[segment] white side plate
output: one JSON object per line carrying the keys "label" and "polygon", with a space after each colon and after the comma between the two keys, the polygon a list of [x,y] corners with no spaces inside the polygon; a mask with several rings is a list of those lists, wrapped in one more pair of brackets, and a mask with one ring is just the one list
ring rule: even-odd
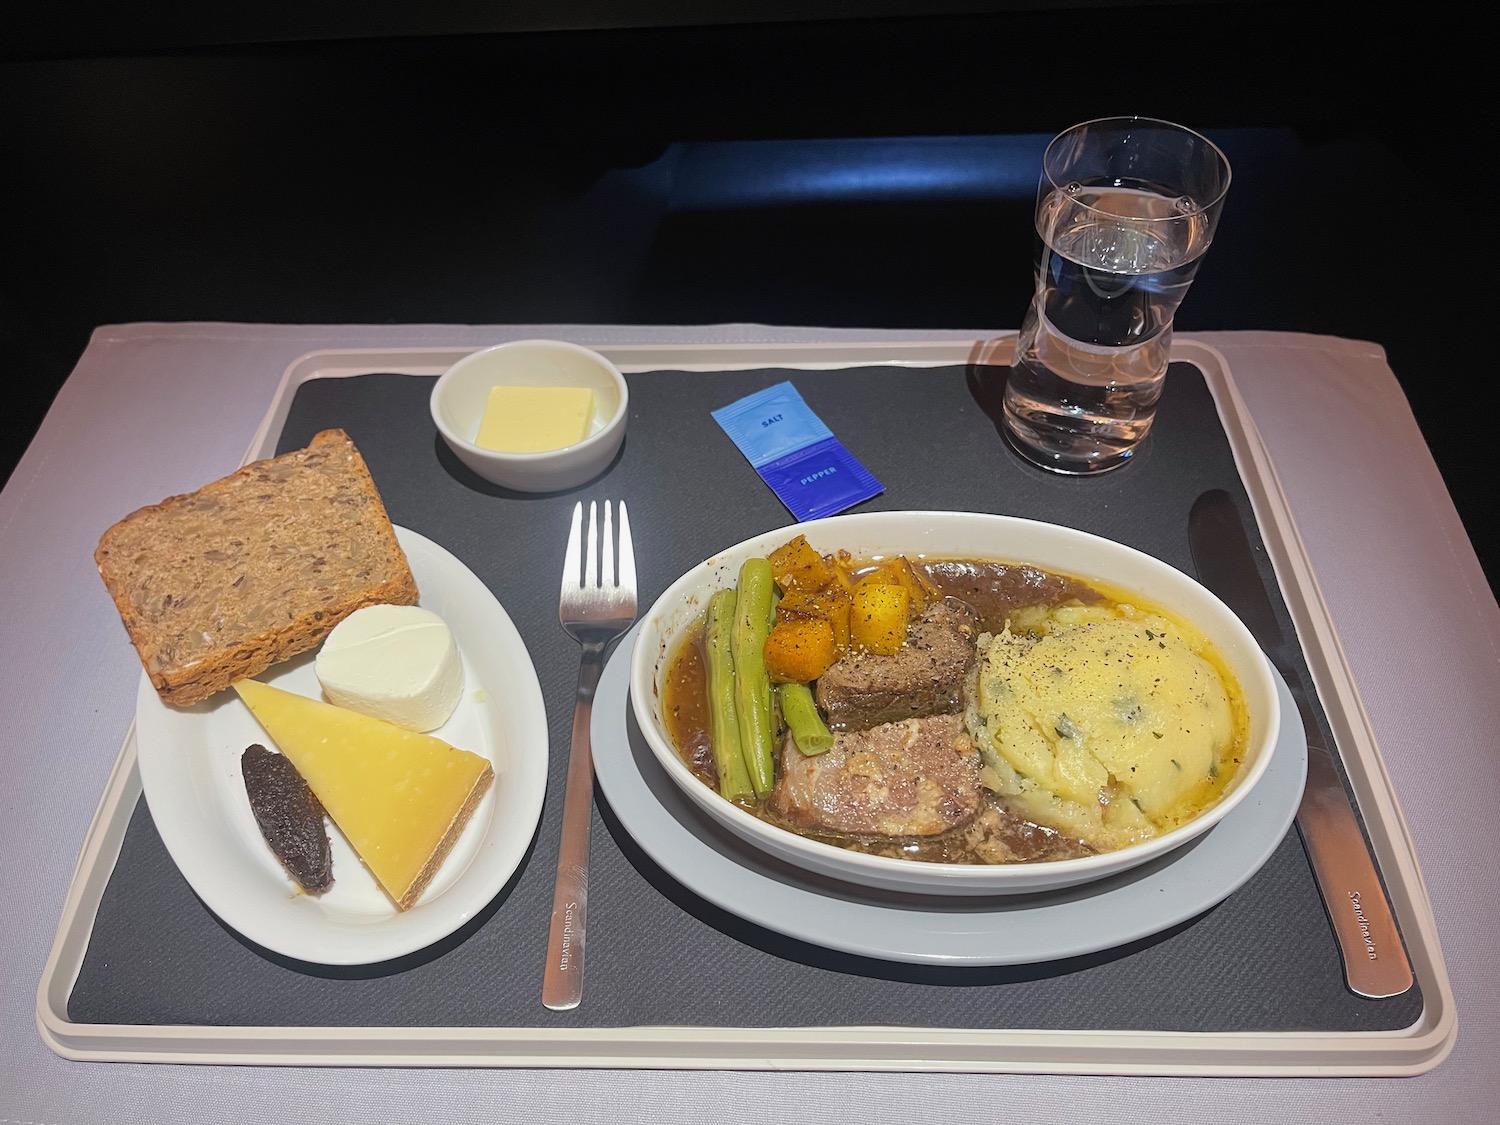
{"label": "white side plate", "polygon": [[[254,943],[291,958],[329,965],[371,964],[411,953],[446,937],[486,906],[514,873],[531,842],[540,816],[547,780],[548,732],[542,695],[532,661],[508,614],[476,575],[443,548],[408,529],[396,529],[421,592],[420,604],[443,617],[454,633],[465,667],[465,692],[452,718],[433,734],[455,746],[483,755],[493,763],[496,779],[462,835],[416,905],[399,913],[340,833],[330,825],[334,885],[320,897],[302,893],[264,842],[246,797],[239,764],[243,749],[268,737],[234,693],[227,691],[189,709],[165,705],[143,673],[137,704],[138,762],[144,793],[163,843],[196,894],[227,924]],[[261,676],[264,681],[303,695],[321,698],[310,652]]]}

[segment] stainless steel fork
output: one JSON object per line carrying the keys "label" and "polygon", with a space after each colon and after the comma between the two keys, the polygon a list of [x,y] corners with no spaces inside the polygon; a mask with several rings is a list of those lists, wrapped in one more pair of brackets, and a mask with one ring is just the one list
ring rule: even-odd
{"label": "stainless steel fork", "polygon": [[593,700],[609,646],[629,629],[637,613],[636,569],[626,504],[618,504],[618,553],[616,557],[610,503],[603,503],[603,535],[597,532],[597,503],[590,501],[586,551],[582,533],[583,503],[575,505],[564,563],[558,614],[563,627],[582,647],[563,811],[563,818],[542,999],[548,1009],[567,1010],[579,1005],[583,983],[589,847],[593,779],[590,727]]}

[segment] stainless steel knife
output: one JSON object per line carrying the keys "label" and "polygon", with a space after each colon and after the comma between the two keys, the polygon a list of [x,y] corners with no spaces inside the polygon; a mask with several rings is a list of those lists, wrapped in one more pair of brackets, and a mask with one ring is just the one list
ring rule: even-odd
{"label": "stainless steel knife", "polygon": [[1216,489],[1202,493],[1189,515],[1190,546],[1200,581],[1230,607],[1248,627],[1286,683],[1301,715],[1308,746],[1307,784],[1295,819],[1341,951],[1348,987],[1358,995],[1377,999],[1402,994],[1413,985],[1413,974],[1385,892],[1338,769],[1311,706],[1311,688],[1300,676],[1293,646],[1284,635],[1263,582],[1239,510],[1229,493]]}

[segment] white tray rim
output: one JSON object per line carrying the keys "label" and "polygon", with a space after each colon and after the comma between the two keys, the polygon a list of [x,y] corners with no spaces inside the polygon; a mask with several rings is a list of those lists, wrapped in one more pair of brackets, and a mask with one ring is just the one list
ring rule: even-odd
{"label": "white tray rim", "polygon": [[[84,960],[92,925],[141,791],[131,723],[86,836],[37,992],[36,1023],[41,1039],[61,1058],[92,1061],[315,1066],[652,1068],[762,1070],[766,1069],[1191,1076],[1411,1076],[1434,1069],[1452,1052],[1458,1034],[1454,998],[1414,843],[1277,475],[1221,352],[1188,336],[1176,338],[1171,358],[1198,366],[1211,391],[1355,793],[1402,929],[1424,1002],[1423,1015],[1410,1027],[1387,1032],[1170,1033],[1145,1031],[935,1029],[900,1027],[722,1028],[660,1026],[617,1028],[208,1027],[77,1024],[67,1016],[67,1001]],[[1015,332],[971,340],[591,345],[629,374],[663,370],[718,371],[770,366],[809,370],[878,365],[913,367],[968,363],[1007,364],[1013,355]],[[438,375],[475,346],[317,350],[290,363],[241,463],[271,455],[297,388],[308,381],[371,373]]]}

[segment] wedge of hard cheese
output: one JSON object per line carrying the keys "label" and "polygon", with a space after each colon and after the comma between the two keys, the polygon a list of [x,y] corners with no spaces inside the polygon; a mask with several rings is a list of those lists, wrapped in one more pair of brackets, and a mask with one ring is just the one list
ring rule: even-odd
{"label": "wedge of hard cheese", "polygon": [[452,847],[494,777],[490,763],[478,755],[455,748],[436,738],[251,680],[242,680],[233,685],[262,727],[301,774],[342,833],[401,911],[413,905]]}

